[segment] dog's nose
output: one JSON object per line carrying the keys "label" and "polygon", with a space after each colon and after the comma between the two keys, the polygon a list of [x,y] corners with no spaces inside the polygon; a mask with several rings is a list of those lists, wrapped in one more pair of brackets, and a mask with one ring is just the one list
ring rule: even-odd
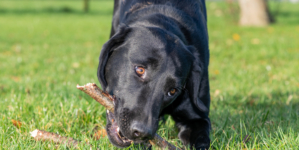
{"label": "dog's nose", "polygon": [[140,139],[144,140],[152,138],[153,135],[152,130],[144,125],[140,124],[133,124],[131,128],[132,134],[133,137],[137,139],[137,138]]}

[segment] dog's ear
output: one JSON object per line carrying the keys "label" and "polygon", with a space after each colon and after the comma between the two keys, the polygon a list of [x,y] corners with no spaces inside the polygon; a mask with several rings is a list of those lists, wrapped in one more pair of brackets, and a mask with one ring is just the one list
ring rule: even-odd
{"label": "dog's ear", "polygon": [[197,108],[204,112],[207,112],[208,110],[208,109],[205,105],[199,98],[199,90],[201,85],[200,85],[204,69],[203,66],[202,62],[200,60],[199,54],[197,50],[197,49],[192,46],[187,46],[188,50],[191,52],[194,57],[193,58],[193,64],[189,73],[189,77],[186,83],[186,85],[185,87],[189,94],[189,97],[193,103],[197,106]]}
{"label": "dog's ear", "polygon": [[107,87],[107,82],[105,78],[105,67],[109,57],[115,48],[116,47],[120,45],[125,39],[125,38],[129,31],[130,33],[130,29],[127,25],[123,24],[119,26],[119,28],[115,34],[111,37],[109,41],[108,41],[103,45],[99,59],[99,63],[97,72],[97,76],[103,90]]}

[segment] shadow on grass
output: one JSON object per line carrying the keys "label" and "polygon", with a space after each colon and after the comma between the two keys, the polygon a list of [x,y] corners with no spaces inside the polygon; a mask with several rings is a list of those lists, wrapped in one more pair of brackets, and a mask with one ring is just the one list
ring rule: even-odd
{"label": "shadow on grass", "polygon": [[19,15],[34,14],[42,13],[51,14],[79,14],[86,15],[84,14],[93,15],[103,15],[112,16],[113,12],[111,9],[110,11],[104,10],[100,10],[85,12],[83,10],[79,10],[68,7],[63,7],[57,8],[49,7],[41,9],[10,9],[0,8],[0,15],[3,14],[15,14]]}

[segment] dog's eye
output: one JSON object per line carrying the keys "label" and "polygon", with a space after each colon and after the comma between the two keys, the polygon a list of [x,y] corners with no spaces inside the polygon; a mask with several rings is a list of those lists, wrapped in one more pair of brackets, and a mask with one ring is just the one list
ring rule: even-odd
{"label": "dog's eye", "polygon": [[143,76],[145,73],[145,68],[138,66],[135,67],[135,72],[136,72],[138,76]]}
{"label": "dog's eye", "polygon": [[168,96],[172,96],[178,91],[174,88],[172,89],[168,92]]}

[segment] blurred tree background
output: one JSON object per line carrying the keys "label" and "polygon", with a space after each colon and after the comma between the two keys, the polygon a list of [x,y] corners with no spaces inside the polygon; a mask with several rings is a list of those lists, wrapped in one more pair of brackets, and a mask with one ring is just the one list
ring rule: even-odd
{"label": "blurred tree background", "polygon": [[240,22],[239,20],[240,25],[247,26],[266,26],[270,24],[272,22],[274,22],[272,15],[270,14],[267,2],[267,0],[239,0],[239,4],[241,12],[240,13]]}

